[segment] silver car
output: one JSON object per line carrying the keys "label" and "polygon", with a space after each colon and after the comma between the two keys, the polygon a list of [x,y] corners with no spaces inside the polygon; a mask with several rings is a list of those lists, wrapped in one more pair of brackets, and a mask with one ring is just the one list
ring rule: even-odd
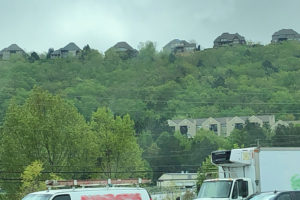
{"label": "silver car", "polygon": [[265,192],[252,195],[251,196],[246,199],[248,200],[300,200],[300,191],[287,191],[281,192],[276,191],[272,192]]}

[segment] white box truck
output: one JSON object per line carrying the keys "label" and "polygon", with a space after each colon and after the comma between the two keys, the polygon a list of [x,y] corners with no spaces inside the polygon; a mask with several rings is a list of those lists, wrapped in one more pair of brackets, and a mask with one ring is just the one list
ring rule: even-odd
{"label": "white box truck", "polygon": [[205,180],[201,186],[200,190],[197,197],[198,200],[238,200],[245,199],[253,193],[264,191],[289,190],[297,189],[297,186],[300,182],[300,148],[279,147],[261,148],[254,147],[248,148],[217,151],[212,152],[212,163],[219,167],[219,178],[215,179]]}

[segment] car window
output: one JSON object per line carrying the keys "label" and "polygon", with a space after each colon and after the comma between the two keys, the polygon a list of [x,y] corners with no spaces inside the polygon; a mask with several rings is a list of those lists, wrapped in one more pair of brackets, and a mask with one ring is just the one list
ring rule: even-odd
{"label": "car window", "polygon": [[71,200],[70,195],[59,195],[57,196],[56,196],[52,199],[55,200]]}
{"label": "car window", "polygon": [[238,195],[243,197],[247,197],[248,195],[248,183],[247,181],[239,180],[238,181]]}
{"label": "car window", "polygon": [[232,199],[237,199],[238,195],[238,193],[237,182],[235,182],[232,194]]}
{"label": "car window", "polygon": [[51,199],[49,198],[53,195],[49,194],[30,194],[26,196],[21,200],[46,200]]}
{"label": "car window", "polygon": [[300,200],[300,191],[296,191],[298,192],[294,192],[294,194],[295,200]]}
{"label": "car window", "polygon": [[249,200],[273,200],[273,196],[274,197],[277,195],[273,193],[259,193],[261,194],[254,195],[246,199]]}
{"label": "car window", "polygon": [[281,194],[275,199],[278,200],[292,200],[291,197],[292,196],[288,193],[283,193],[285,194]]}

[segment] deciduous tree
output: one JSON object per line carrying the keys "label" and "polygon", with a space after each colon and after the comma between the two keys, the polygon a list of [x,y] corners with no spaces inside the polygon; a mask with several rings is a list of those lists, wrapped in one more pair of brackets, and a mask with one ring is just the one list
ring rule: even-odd
{"label": "deciduous tree", "polygon": [[135,136],[134,126],[134,122],[130,118],[128,114],[122,117],[118,116],[114,117],[113,113],[106,108],[100,108],[92,114],[92,120],[90,126],[93,132],[97,135],[98,147],[98,167],[103,171],[106,178],[126,178],[130,177],[145,176],[143,172],[135,174],[136,171],[141,171],[145,170],[145,162],[142,158],[142,150],[139,146],[137,142],[137,138]]}

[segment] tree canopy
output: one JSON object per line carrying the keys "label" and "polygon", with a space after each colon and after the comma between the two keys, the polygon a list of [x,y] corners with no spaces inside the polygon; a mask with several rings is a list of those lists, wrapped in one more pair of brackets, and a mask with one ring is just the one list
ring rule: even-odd
{"label": "tree canopy", "polygon": [[[253,115],[275,114],[276,120],[299,120],[300,78],[300,43],[296,41],[289,41],[278,44],[262,45],[242,45],[209,49],[195,52],[170,54],[156,51],[154,42],[141,43],[138,55],[124,58],[115,52],[104,55],[86,46],[78,57],[51,59],[46,56],[33,54],[29,57],[14,56],[9,60],[0,60],[0,131],[2,172],[13,170],[16,174],[2,173],[4,178],[19,179],[25,167],[37,160],[43,163],[44,170],[48,172],[82,172],[61,174],[63,178],[128,177],[147,176],[156,180],[163,172],[196,171],[211,151],[221,148],[231,148],[237,145],[246,147],[255,145],[259,141],[261,145],[276,146],[299,146],[299,126],[280,127],[274,133],[267,127],[259,127],[249,124],[240,130],[236,130],[227,138],[219,137],[208,131],[199,130],[195,138],[189,139],[171,129],[167,123],[167,119],[246,116]],[[17,187],[13,184],[3,184],[3,188],[11,191]],[[281,139],[288,138],[288,143]]]}

